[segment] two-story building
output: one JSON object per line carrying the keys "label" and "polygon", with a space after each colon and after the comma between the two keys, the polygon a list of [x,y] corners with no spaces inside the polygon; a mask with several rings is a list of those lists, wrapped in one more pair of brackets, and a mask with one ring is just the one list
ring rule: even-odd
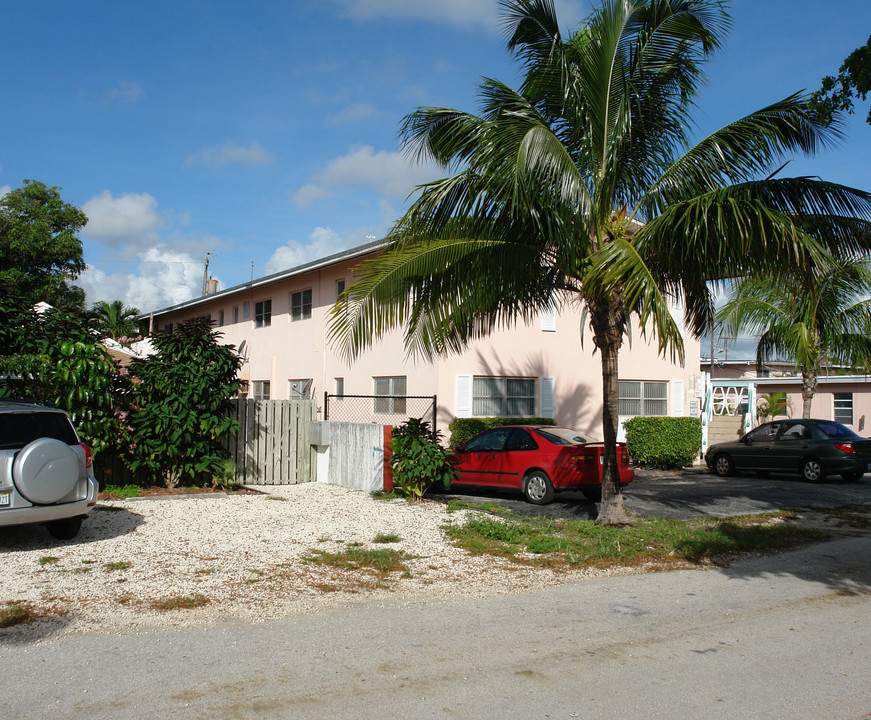
{"label": "two-story building", "polygon": [[[407,357],[399,331],[389,334],[349,365],[328,341],[329,313],[338,296],[353,279],[353,266],[379,252],[384,244],[378,241],[151,313],[151,328],[156,331],[171,330],[176,323],[196,317],[208,317],[227,343],[235,346],[243,359],[241,378],[248,397],[278,399],[309,396],[319,402],[329,392],[331,409],[351,395],[385,396],[356,404],[356,417],[340,418],[364,422],[399,422],[414,410],[398,396],[437,396],[437,426],[443,430],[454,416],[547,416],[592,437],[601,438],[602,385],[600,357],[593,352],[592,332],[583,328],[583,308],[572,306],[540,315],[530,322],[494,332],[489,338],[472,343],[465,352],[430,363]],[[635,328],[620,354],[620,412],[623,417],[638,415],[686,415],[698,412],[699,342],[689,336],[685,338],[686,360],[683,368],[660,356],[656,347]]]}

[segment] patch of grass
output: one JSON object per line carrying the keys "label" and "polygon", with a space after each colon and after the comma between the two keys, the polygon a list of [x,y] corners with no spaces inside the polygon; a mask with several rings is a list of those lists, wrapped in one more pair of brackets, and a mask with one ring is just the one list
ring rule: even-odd
{"label": "patch of grass", "polygon": [[373,543],[379,543],[383,544],[399,542],[401,540],[400,536],[395,533],[379,533],[373,538]]}
{"label": "patch of grass", "polygon": [[41,566],[58,563],[60,559],[54,556],[42,556],[38,561]]}
{"label": "patch of grass", "polygon": [[393,491],[376,490],[370,493],[370,495],[373,499],[378,500],[388,501],[398,499],[404,499],[402,496]]}
{"label": "patch of grass", "polygon": [[46,615],[35,609],[31,603],[22,601],[8,601],[2,606],[0,606],[0,628],[4,628],[32,622]]}
{"label": "patch of grass", "polygon": [[182,596],[174,596],[150,602],[150,608],[160,611],[167,611],[179,609],[189,609],[203,606],[211,602],[208,598],[198,593],[190,595]]}
{"label": "patch of grass", "polygon": [[782,511],[757,515],[722,518],[700,518],[684,521],[655,518],[637,520],[634,526],[619,528],[600,526],[591,521],[561,521],[513,516],[508,518],[474,517],[463,523],[445,525],[445,533],[455,545],[473,553],[504,557],[519,563],[558,566],[597,566],[634,565],[649,562],[671,563],[711,561],[723,556],[787,547],[822,539],[827,535],[819,530],[798,527],[793,522],[796,513]]}
{"label": "patch of grass", "polygon": [[267,495],[267,499],[278,501],[288,501],[288,498],[282,496],[272,495]]}
{"label": "patch of grass", "polygon": [[106,485],[103,489],[107,499],[115,500],[142,496],[142,488],[138,486],[129,484],[124,486]]}
{"label": "patch of grass", "polygon": [[848,505],[834,508],[823,509],[822,512],[829,518],[838,521],[838,525],[861,529],[867,529],[871,528],[871,506],[859,505]]}
{"label": "patch of grass", "polygon": [[509,508],[494,502],[481,502],[481,503],[453,498],[445,501],[445,505],[449,514],[468,509],[479,511],[501,516],[509,516],[513,514]]}
{"label": "patch of grass", "polygon": [[105,569],[109,571],[119,571],[129,569],[132,563],[125,561],[118,561],[104,564]]}
{"label": "patch of grass", "polygon": [[322,565],[344,570],[359,570],[368,569],[379,575],[386,575],[395,571],[403,572],[410,570],[405,562],[413,557],[406,553],[393,549],[367,549],[359,547],[350,547],[339,552],[332,553],[321,551],[316,551],[302,558],[303,562]]}

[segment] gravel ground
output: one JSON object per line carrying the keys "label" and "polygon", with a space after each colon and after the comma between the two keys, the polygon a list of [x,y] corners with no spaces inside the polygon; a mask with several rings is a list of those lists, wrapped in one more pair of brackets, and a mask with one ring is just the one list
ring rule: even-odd
{"label": "gravel ground", "polygon": [[[313,482],[305,485],[260,487],[261,495],[176,496],[99,502],[74,541],[55,541],[42,527],[0,528],[3,562],[0,568],[0,609],[10,602],[26,602],[47,615],[47,619],[0,630],[0,639],[28,638],[72,632],[128,632],[163,626],[210,624],[231,620],[264,621],[397,594],[415,601],[453,597],[482,597],[575,580],[605,571],[584,570],[567,573],[526,567],[491,557],[474,556],[447,543],[441,528],[447,522],[460,520],[468,510],[449,516],[442,504],[431,502],[379,501],[362,492]],[[304,562],[304,556],[320,551],[335,552],[353,543],[369,548],[395,548],[415,557],[407,561],[408,572],[397,571],[382,579],[367,571],[350,571]],[[152,605],[163,601],[173,605],[193,596],[206,603],[198,607],[161,610]],[[377,534],[396,534],[399,540],[385,544],[373,542]]]}

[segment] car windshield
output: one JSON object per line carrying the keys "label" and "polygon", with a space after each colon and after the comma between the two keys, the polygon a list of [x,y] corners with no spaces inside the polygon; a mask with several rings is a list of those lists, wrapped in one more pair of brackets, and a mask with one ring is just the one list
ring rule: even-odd
{"label": "car windshield", "polygon": [[848,428],[838,423],[832,422],[817,422],[816,427],[824,433],[827,437],[834,438],[846,438],[854,440],[861,439],[857,434]]}
{"label": "car windshield", "polygon": [[576,431],[567,428],[557,427],[549,427],[546,429],[538,429],[537,432],[544,438],[550,442],[557,445],[575,445],[584,444],[589,441]]}

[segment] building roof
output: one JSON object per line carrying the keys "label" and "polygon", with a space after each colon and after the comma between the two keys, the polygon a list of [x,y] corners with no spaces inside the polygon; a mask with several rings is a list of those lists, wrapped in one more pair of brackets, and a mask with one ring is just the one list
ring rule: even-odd
{"label": "building roof", "polygon": [[144,319],[156,315],[192,307],[239,292],[240,290],[251,289],[296,276],[334,264],[365,255],[386,246],[387,240],[378,240],[272,274],[216,292],[197,297],[185,302],[143,314],[139,317]]}

